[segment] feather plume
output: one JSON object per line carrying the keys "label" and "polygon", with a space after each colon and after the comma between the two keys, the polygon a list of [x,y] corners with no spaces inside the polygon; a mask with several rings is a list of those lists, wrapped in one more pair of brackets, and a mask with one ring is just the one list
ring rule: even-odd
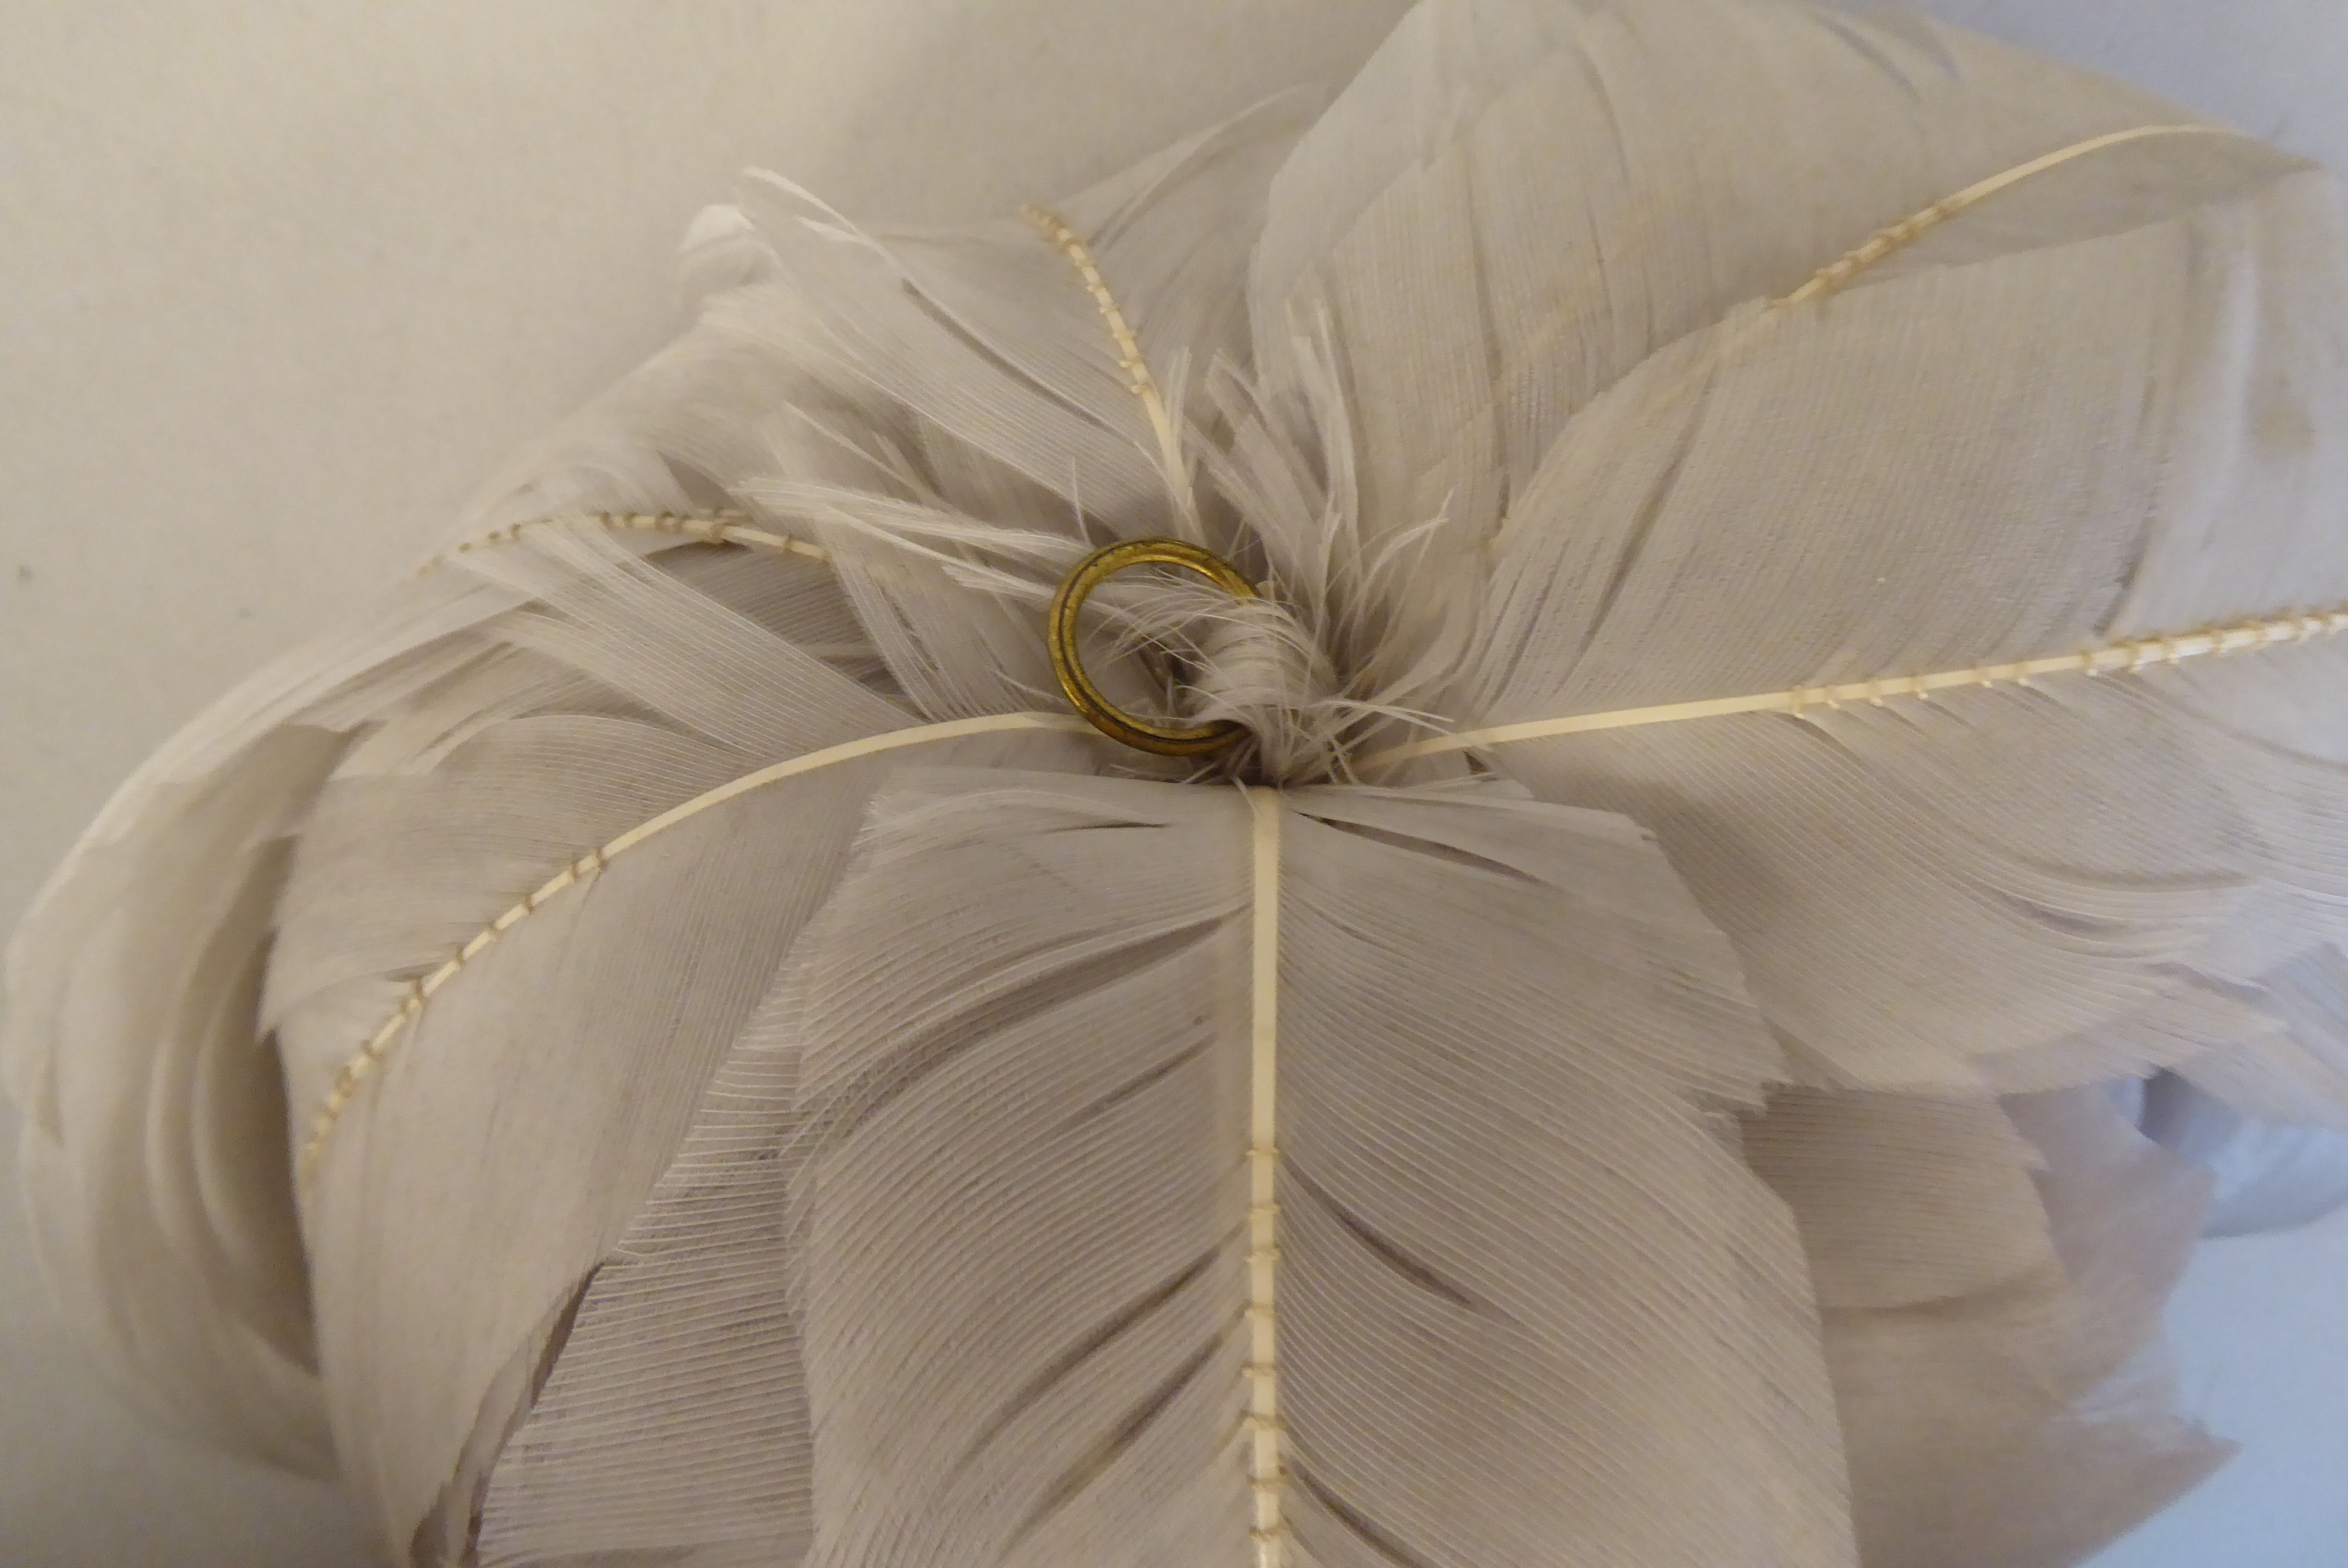
{"label": "feather plume", "polygon": [[[2219,1461],[2158,1367],[2157,1309],[2201,1221],[2210,1179],[2153,1139],[2229,1165],[2236,1116],[2348,1130],[2348,732],[2338,716],[2348,553],[2348,241],[2335,190],[2309,167],[2132,93],[1923,22],[1779,0],[1426,0],[1324,111],[1281,99],[1118,177],[973,231],[870,231],[774,175],[696,224],[687,261],[707,294],[682,338],[490,484],[447,548],[373,620],[256,680],[164,749],[103,814],[10,948],[7,1061],[46,1266],[118,1378],[170,1419],[280,1463],[342,1471],[404,1563],[1354,1564],[1678,1563],[2054,1568],[2134,1523]],[[1188,582],[1106,589],[1083,654],[1114,702],[1242,722],[1248,743],[1195,769],[1070,734],[1037,628],[1053,585],[1096,545],[1153,534],[1206,545],[1266,590],[1240,609]],[[1406,741],[1757,694],[1783,702],[1413,750]],[[2097,1085],[2157,1073],[2140,1135]]]}

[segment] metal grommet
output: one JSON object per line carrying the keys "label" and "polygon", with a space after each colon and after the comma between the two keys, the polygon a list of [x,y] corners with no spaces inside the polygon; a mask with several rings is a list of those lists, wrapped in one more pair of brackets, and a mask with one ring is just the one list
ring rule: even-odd
{"label": "metal grommet", "polygon": [[1205,754],[1230,745],[1246,734],[1246,726],[1229,719],[1190,727],[1134,717],[1108,702],[1084,670],[1078,650],[1078,614],[1086,599],[1107,578],[1129,568],[1148,564],[1176,565],[1202,576],[1239,599],[1257,598],[1255,588],[1231,564],[1200,547],[1172,538],[1146,538],[1116,543],[1093,553],[1076,565],[1056,590],[1048,613],[1047,647],[1052,666],[1066,695],[1079,713],[1106,734],[1131,747],[1161,755],[1186,756]]}

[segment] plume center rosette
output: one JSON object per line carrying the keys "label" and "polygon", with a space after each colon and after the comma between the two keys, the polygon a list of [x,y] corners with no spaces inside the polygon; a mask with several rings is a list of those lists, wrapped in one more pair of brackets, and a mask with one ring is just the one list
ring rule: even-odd
{"label": "plume center rosette", "polygon": [[[1215,758],[1217,770],[1291,782],[1335,774],[1341,758],[1333,736],[1317,735],[1311,714],[1333,702],[1334,682],[1329,660],[1308,630],[1266,586],[1262,591],[1238,566],[1202,547],[1172,538],[1148,538],[1111,543],[1083,558],[1059,584],[1048,610],[1046,641],[1055,676],[1073,707],[1101,732],[1133,748],[1162,756]],[[1190,710],[1189,719],[1148,717],[1130,711],[1107,694],[1085,663],[1083,612],[1097,601],[1112,629],[1107,657],[1141,659],[1165,694],[1169,711]],[[1142,576],[1138,569],[1179,568],[1176,573]]]}

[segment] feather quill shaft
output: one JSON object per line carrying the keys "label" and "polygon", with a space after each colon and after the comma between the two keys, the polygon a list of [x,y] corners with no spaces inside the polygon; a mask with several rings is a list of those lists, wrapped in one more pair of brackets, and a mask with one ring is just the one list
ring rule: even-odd
{"label": "feather quill shaft", "polygon": [[611,860],[677,825],[756,789],[829,766],[851,762],[906,747],[993,733],[1042,731],[1080,734],[1091,733],[1086,722],[1069,715],[1021,712],[953,721],[883,733],[784,760],[731,780],[636,825],[562,868],[471,938],[446,962],[412,983],[397,1008],[336,1073],[330,1092],[314,1114],[301,1153],[301,1173],[306,1180],[314,1172],[331,1132],[362,1082],[375,1071],[392,1045],[429,1000],[476,957],[553,897],[602,870]]}
{"label": "feather quill shaft", "polygon": [[1117,352],[1118,367],[1127,374],[1129,388],[1142,405],[1158,444],[1168,487],[1186,528],[1185,538],[1196,541],[1200,536],[1200,525],[1189,471],[1190,462],[1181,433],[1121,307],[1117,303],[1085,240],[1058,214],[1031,204],[1021,214],[1045,234],[1077,271],[1097,307]]}
{"label": "feather quill shaft", "polygon": [[2275,616],[2214,630],[2132,639],[2075,654],[2057,655],[1912,676],[1894,676],[1740,696],[1616,710],[1473,729],[1383,749],[1358,760],[1366,770],[1422,757],[1571,734],[1743,713],[1776,712],[1799,715],[1808,710],[1859,702],[1879,705],[1893,696],[1923,696],[1934,691],[2024,683],[2036,675],[2134,673],[2152,665],[2173,665],[2189,659],[2301,643],[2348,630],[2348,608],[2328,611]]}
{"label": "feather quill shaft", "polygon": [[1252,1534],[1258,1568],[1282,1568],[1287,1554],[1282,1507],[1286,1471],[1282,1461],[1276,1296],[1279,1254],[1278,1038],[1281,804],[1278,791],[1251,787],[1247,793],[1251,820],[1251,1119],[1249,1150],[1249,1389],[1250,1475],[1254,1511]]}
{"label": "feather quill shaft", "polygon": [[442,569],[456,557],[515,543],[529,530],[572,527],[670,536],[712,544],[742,545],[828,562],[832,554],[819,546],[749,526],[751,519],[746,512],[720,511],[703,514],[661,513],[595,513],[574,518],[551,518],[515,523],[463,539],[442,554],[428,559],[418,574]]}

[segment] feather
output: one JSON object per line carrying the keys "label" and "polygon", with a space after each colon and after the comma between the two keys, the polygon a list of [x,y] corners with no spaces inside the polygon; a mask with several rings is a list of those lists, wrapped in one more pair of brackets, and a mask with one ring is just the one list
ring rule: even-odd
{"label": "feather", "polygon": [[[1337,331],[1362,460],[1365,537],[1375,539],[1441,513],[1460,542],[1488,538],[1539,467],[1569,418],[1650,356],[1750,301],[1783,294],[1872,231],[1989,173],[2097,132],[2179,117],[2132,90],[2076,77],[1967,36],[1934,29],[1959,62],[1951,71],[1892,32],[1800,6],[1651,0],[1636,5],[1442,0],[1417,6],[1283,165],[1250,283],[1259,375],[1281,382],[1283,342],[1300,313],[1326,312]],[[1432,536],[1421,558],[1437,571],[1446,557]]]}
{"label": "feather", "polygon": [[[2058,1266],[2026,1272],[2001,1286],[1907,1309],[1827,1312],[1825,1340],[1849,1451],[1860,1548],[1869,1565],[1921,1568],[1993,1563],[2024,1568],[2074,1563],[2203,1478],[2229,1450],[2175,1413],[2175,1390],[2148,1343],[2157,1328],[2157,1306],[2176,1279],[2207,1205],[2207,1180],[2132,1133],[2094,1089],[2007,1102],[2045,1163],[2038,1177]],[[1939,1390],[1928,1404],[1915,1397],[1925,1387]]]}
{"label": "feather", "polygon": [[1850,1460],[1853,1508],[1863,1561],[1872,1568],[1947,1568],[1988,1563],[2015,1568],[2070,1563],[2199,1481],[2227,1451],[2172,1412],[2175,1396],[2151,1350],[2157,1313],[2207,1205],[2207,1180],[2137,1136],[2096,1089],[2008,1100],[1791,1090],[1773,1095],[1766,1113],[1746,1123],[1747,1157],[1795,1212],[1821,1310],[1824,1343]]}
{"label": "feather", "polygon": [[[370,1078],[367,1130],[330,1143],[304,1200],[320,1342],[344,1475],[371,1497],[391,1539],[405,1542],[437,1508],[469,1521],[478,1495],[440,1501],[474,1431],[518,1425],[531,1390],[510,1370],[551,1356],[543,1336],[620,1237],[675,1153],[708,1079],[827,883],[886,758],[842,765],[715,807],[672,830],[659,850],[600,866],[583,888],[498,936],[495,962],[464,967],[405,1031]],[[482,627],[483,642],[557,665],[605,697],[583,710],[498,717],[423,772],[386,753],[371,776],[345,770],[319,798],[278,907],[290,933],[275,956],[263,1025],[275,1030],[296,1104],[340,1103],[354,1090],[345,1063],[425,975],[528,895],[556,865],[763,763],[903,724],[901,711],[709,591],[754,589],[773,614],[822,606],[759,579],[696,570],[697,585],[595,533],[533,530],[463,563],[533,593],[530,606]],[[1066,757],[1068,742],[1028,737],[960,743],[972,756]],[[476,693],[501,709],[511,700],[504,663],[485,662]],[[430,694],[442,723],[465,702],[460,681]],[[552,1061],[564,1063],[560,1094],[529,1081]],[[822,568],[778,562],[785,578]]]}
{"label": "feather", "polygon": [[[277,1065],[257,1030],[257,987],[292,837],[344,750],[395,714],[428,724],[429,692],[479,665],[490,650],[470,633],[526,597],[471,572],[438,570],[404,585],[357,625],[292,652],[230,692],[160,749],[118,792],[52,876],[9,945],[1,1067],[27,1119],[19,1157],[45,1269],[108,1379],[157,1419],[228,1449],[314,1474],[335,1467],[310,1336],[306,1278],[292,1193],[290,1139],[258,1135],[251,1119],[284,1097]],[[664,456],[625,428],[694,401],[693,376],[714,357],[707,344],[688,342],[638,374],[486,487],[455,535],[466,540],[569,510],[660,513],[695,505]],[[214,1113],[184,1124],[173,1099],[201,1081]],[[539,700],[556,707],[581,695],[576,675],[555,671]],[[822,442],[806,442],[792,460],[811,475],[830,454]],[[149,1153],[140,1147],[157,1126],[188,1130]],[[731,406],[739,380],[701,405]],[[778,451],[776,436],[761,432],[760,452]]]}
{"label": "feather", "polygon": [[[1294,1549],[1312,1563],[1842,1560],[1839,1470],[1789,1226],[1736,1159],[1731,1109],[1753,1103],[1775,1053],[1740,995],[1734,963],[1640,833],[1618,820],[1502,798],[1301,792],[1281,807],[1279,1377]],[[813,1563],[1240,1561],[1249,1551],[1247,1476],[1236,1455],[1247,1379],[1248,811],[1237,794],[1062,777],[919,774],[879,803],[857,865],[790,965],[803,1138],[796,1267],[815,1448]],[[1699,1485],[1718,1511],[1672,1506]],[[955,921],[983,889],[985,924]]]}
{"label": "feather", "polygon": [[[449,639],[513,602],[486,585],[451,580],[410,584],[347,632],[288,655],[232,691],[160,750],[120,787],[46,885],[7,948],[6,1025],[0,1045],[9,1091],[27,1113],[18,1158],[43,1271],[85,1336],[100,1376],[163,1424],[231,1450],[312,1474],[332,1470],[284,1143],[277,1132],[283,1093],[276,1063],[251,1024],[289,841],[343,746],[340,714],[395,702],[454,666]],[[190,1121],[180,1102],[201,1086],[213,1114]]]}
{"label": "feather", "polygon": [[595,1552],[757,1548],[765,1563],[798,1563],[809,1544],[811,1444],[797,1319],[785,1285],[791,1255],[783,1217],[801,1143],[796,1135],[797,1054],[784,1012],[771,991],[716,1072],[677,1155],[587,1286],[554,1365],[481,1493],[478,1557],[485,1568],[544,1562]]}
{"label": "feather", "polygon": [[[2267,395],[2284,424],[2342,425],[2338,336],[2219,303],[2288,269],[2292,323],[2343,320],[2343,268],[2283,265],[2336,241],[2338,202],[2323,179],[2264,153],[2232,159],[2233,198],[2211,202],[2209,168],[2190,160],[2136,200],[2151,217],[2106,234],[2063,223],[1989,260],[1922,267],[1786,308],[1715,301],[1687,333],[1597,392],[1563,425],[1512,501],[1495,559],[1486,690],[1455,703],[1484,723],[1980,665],[2134,634],[2148,604],[2189,627],[2279,588],[2266,561],[2295,560],[2286,607],[2348,598],[2335,517],[2348,487],[2333,459],[2291,459],[2199,410]],[[1758,999],[1824,1083],[1978,1091],[1983,1041],[2019,1062],[2127,1014],[2194,999],[2196,968],[2254,890],[2332,886],[2326,709],[2304,707],[2245,758],[2193,697],[2338,657],[2314,648],[2209,669],[1947,693],[1891,706],[1743,717],[1512,744],[1494,763],[1545,797],[1598,804],[1651,824],[1746,960]],[[1937,112],[1984,137],[2003,60],[1985,55]],[[2273,544],[2246,543],[2229,574],[2194,567],[2218,496],[2236,541],[2256,518]],[[1653,97],[1691,93],[1718,43],[1643,61]],[[1817,118],[1769,73],[1746,73],[1757,100],[1737,125]],[[1818,83],[1877,71],[1823,32],[1809,40]],[[2070,97],[2045,108],[2042,143],[2092,128]],[[1869,139],[1913,134],[1915,105],[1886,98]],[[1994,202],[1949,218],[1917,246],[1966,231]],[[2302,946],[2322,933],[2305,897],[2291,906]],[[1722,240],[1749,251],[1772,231],[1741,220]],[[1870,100],[1838,85],[1829,96],[1854,113]]]}

